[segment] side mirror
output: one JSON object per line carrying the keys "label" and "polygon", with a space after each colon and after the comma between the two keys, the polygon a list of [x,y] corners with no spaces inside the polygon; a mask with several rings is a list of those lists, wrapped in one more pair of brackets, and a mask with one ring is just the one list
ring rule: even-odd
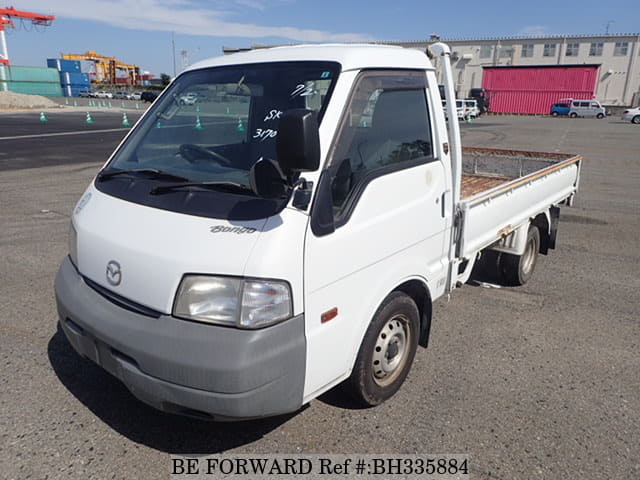
{"label": "side mirror", "polygon": [[285,112],[279,120],[276,142],[276,150],[278,162],[283,171],[288,174],[293,172],[314,171],[319,168],[320,160],[320,145],[317,115],[314,111],[306,109],[293,109]]}
{"label": "side mirror", "polygon": [[249,181],[251,190],[257,195],[266,199],[280,199],[285,197],[289,191],[289,187],[286,178],[277,162],[270,159],[261,159],[253,165],[249,171]]}

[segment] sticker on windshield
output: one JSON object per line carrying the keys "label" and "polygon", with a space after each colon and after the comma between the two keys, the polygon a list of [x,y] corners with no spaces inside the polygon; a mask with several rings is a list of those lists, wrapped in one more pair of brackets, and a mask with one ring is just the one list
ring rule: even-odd
{"label": "sticker on windshield", "polygon": [[283,113],[282,111],[275,109],[273,109],[268,112],[263,121],[264,122],[266,122],[272,120],[280,119]]}
{"label": "sticker on windshield", "polygon": [[290,97],[293,98],[300,96],[303,97],[315,95],[316,92],[314,88],[314,82],[311,82],[307,85],[301,84],[297,85],[293,92],[291,93]]}
{"label": "sticker on windshield", "polygon": [[275,138],[277,135],[277,130],[269,129],[265,129],[257,128],[253,136],[254,139],[259,139],[260,142],[264,141],[270,138]]}

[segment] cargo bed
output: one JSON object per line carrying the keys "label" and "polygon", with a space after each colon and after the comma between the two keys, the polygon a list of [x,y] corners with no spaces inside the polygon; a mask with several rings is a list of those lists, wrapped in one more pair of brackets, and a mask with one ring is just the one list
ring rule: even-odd
{"label": "cargo bed", "polygon": [[578,155],[478,148],[463,148],[460,212],[461,210],[461,228],[459,233],[457,254],[458,258],[470,258],[478,251],[489,246],[525,222],[548,209],[549,205],[556,205],[565,201],[569,202],[578,188],[579,171],[582,157]]}

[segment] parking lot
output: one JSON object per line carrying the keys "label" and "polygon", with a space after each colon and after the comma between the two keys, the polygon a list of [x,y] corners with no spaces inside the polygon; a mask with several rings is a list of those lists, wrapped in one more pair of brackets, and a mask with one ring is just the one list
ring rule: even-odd
{"label": "parking lot", "polygon": [[[399,393],[380,407],[361,410],[332,391],[299,412],[283,417],[239,423],[211,423],[161,413],[137,401],[120,382],[73,351],[58,328],[52,279],[67,250],[69,215],[84,189],[129,128],[122,125],[122,111],[95,111],[89,125],[85,110],[49,113],[48,122],[40,122],[37,112],[0,114],[0,363],[2,370],[0,393],[0,468],[3,479],[46,478],[100,479],[167,478],[172,454],[253,453],[458,453],[469,454],[472,479],[640,479],[640,293],[640,127],[615,118],[597,119],[490,116],[462,125],[463,143],[469,146],[575,153],[584,155],[580,189],[574,208],[562,208],[557,249],[539,260],[533,279],[525,287],[495,288],[467,285],[436,304],[429,349],[419,349],[412,371]],[[130,110],[132,122],[141,114]]]}

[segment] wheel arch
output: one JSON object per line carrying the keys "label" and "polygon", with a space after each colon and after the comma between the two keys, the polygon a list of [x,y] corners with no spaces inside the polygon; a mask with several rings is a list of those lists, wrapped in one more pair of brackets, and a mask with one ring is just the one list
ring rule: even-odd
{"label": "wheel arch", "polygon": [[399,291],[404,293],[410,297],[415,303],[418,309],[420,318],[420,326],[419,345],[426,348],[428,344],[431,325],[432,313],[432,298],[426,283],[417,279],[411,279],[397,286],[393,291]]}
{"label": "wheel arch", "polygon": [[539,253],[546,255],[549,249],[553,248],[551,240],[551,223],[550,212],[547,210],[541,213],[540,213],[531,220],[530,225],[538,228],[540,235],[540,242]]}

